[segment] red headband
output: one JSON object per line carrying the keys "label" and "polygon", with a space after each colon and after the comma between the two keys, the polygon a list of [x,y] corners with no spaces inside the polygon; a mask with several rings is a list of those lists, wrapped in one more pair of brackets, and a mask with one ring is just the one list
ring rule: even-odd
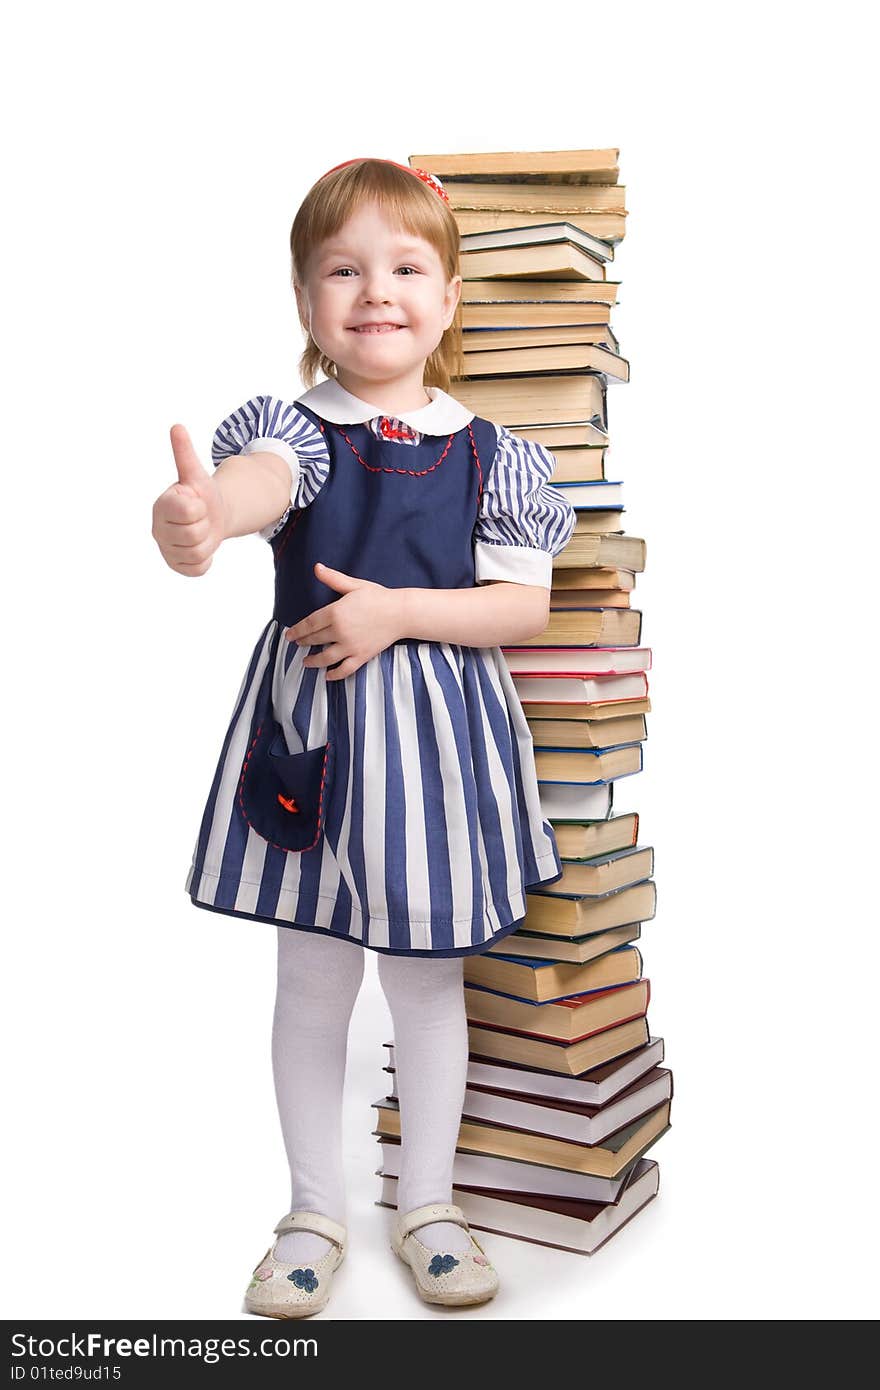
{"label": "red headband", "polygon": [[[383,161],[403,169],[419,178],[430,187],[448,204],[449,198],[440,181],[436,176],[422,169],[402,165],[392,160],[383,159]],[[361,162],[368,157],[357,157],[341,163],[326,171],[322,178],[338,169],[350,164]]]}

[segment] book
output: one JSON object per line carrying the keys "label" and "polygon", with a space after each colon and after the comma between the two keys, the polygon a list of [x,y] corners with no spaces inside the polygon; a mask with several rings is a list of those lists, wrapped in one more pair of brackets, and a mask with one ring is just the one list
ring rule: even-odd
{"label": "book", "polygon": [[608,279],[587,281],[553,280],[471,278],[463,281],[460,300],[464,312],[474,314],[480,309],[479,321],[484,324],[520,322],[527,308],[530,322],[535,314],[539,323],[549,321],[547,315],[559,316],[566,322],[574,321],[565,313],[588,315],[590,319],[602,315],[610,322],[610,308],[616,304],[620,282]]}
{"label": "book", "polygon": [[[617,1177],[635,1158],[640,1158],[669,1126],[671,1101],[667,1101],[594,1146],[471,1119],[463,1114],[457,1143],[476,1151],[501,1157],[515,1157],[603,1177]],[[386,1096],[372,1104],[377,1113],[377,1126],[373,1134],[401,1135],[398,1101]]]}
{"label": "book", "polygon": [[588,183],[613,184],[618,183],[619,149],[609,148],[600,150],[567,150],[510,152],[439,153],[408,156],[410,166],[425,169],[435,174],[445,185],[451,181],[493,182],[514,181],[527,184],[552,184],[576,185]]}
{"label": "book", "polygon": [[547,1004],[538,1004],[489,990],[483,986],[464,983],[465,1010],[469,1022],[500,1026],[544,1040],[557,1040],[569,1043],[579,1041],[591,1034],[646,1015],[650,997],[650,980],[643,978],[633,983],[603,988],[564,998]]}
{"label": "book", "polygon": [[604,955],[607,951],[639,939],[641,935],[641,923],[629,923],[609,930],[580,937],[561,938],[539,933],[533,933],[521,928],[487,948],[483,954],[514,952],[520,958],[582,964]]}
{"label": "book", "polygon": [[576,815],[585,820],[602,820],[612,813],[614,780],[573,787],[570,794],[566,783],[538,782],[539,796],[543,817],[551,821],[560,816]]}
{"label": "book", "polygon": [[601,782],[606,782],[636,773],[643,768],[643,756],[642,745],[636,742],[618,747],[596,748],[535,750],[534,759],[539,783],[577,784],[579,788]]}
{"label": "book", "polygon": [[567,237],[560,237],[550,242],[516,247],[508,247],[460,252],[459,263],[463,279],[477,278],[528,277],[535,279],[601,280],[604,275],[604,264]]}
{"label": "book", "polygon": [[[643,701],[648,695],[648,681],[644,672],[586,676],[549,670],[543,673],[524,669],[523,663],[529,659],[521,654],[529,649],[520,647],[516,650],[515,667],[511,670],[511,661],[507,660],[519,698],[523,704],[539,702],[544,705],[571,705],[576,702],[588,707],[594,704],[622,703],[634,700]],[[581,649],[567,649],[578,664],[582,666],[583,661],[577,662],[577,653]],[[563,656],[556,656],[555,660],[562,661]],[[566,649],[555,649],[560,652]]]}
{"label": "book", "polygon": [[615,890],[641,883],[652,876],[654,869],[653,846],[632,846],[592,858],[565,857],[560,854],[562,862],[562,876],[547,887],[559,894],[572,894],[590,897],[604,897]]}
{"label": "book", "polygon": [[[616,1201],[603,1203],[560,1198],[549,1195],[467,1186],[453,1182],[453,1200],[461,1207],[470,1228],[588,1256],[597,1252],[656,1196],[659,1190],[659,1165],[653,1160],[641,1159],[624,1174],[622,1191]],[[378,1169],[377,1173],[382,1177],[382,1196],[376,1205],[397,1209],[397,1179]]]}
{"label": "book", "polygon": [[549,485],[568,501],[579,514],[583,512],[611,512],[620,513],[624,511],[622,482],[602,478],[591,481],[582,479],[570,482],[557,482],[554,476],[550,481]]}
{"label": "book", "polygon": [[[557,480],[563,479],[559,469],[566,467],[567,451],[571,449],[591,457],[603,458],[608,442],[607,432],[602,428],[601,419],[597,416],[589,420],[571,422],[549,423],[538,422],[511,428],[511,432],[522,438],[531,440],[555,451],[557,466]],[[577,480],[578,476],[574,470],[568,470],[568,479]],[[596,474],[587,476],[604,477],[604,468]]]}
{"label": "book", "polygon": [[[656,908],[656,887],[653,879],[597,896],[554,893],[552,884],[545,888],[531,888],[527,890],[527,912],[524,920],[527,930],[553,936],[579,937],[634,921],[642,923],[653,918]],[[509,943],[516,935],[515,931],[506,939]]]}
{"label": "book", "polygon": [[612,675],[618,676],[635,672],[645,672],[651,668],[652,652],[648,647],[595,646],[585,650],[580,647],[546,645],[536,651],[522,644],[501,646],[501,650],[511,674],[515,677],[529,675],[562,675],[582,678]]}
{"label": "book", "polygon": [[560,373],[580,370],[593,372],[612,382],[625,382],[629,380],[630,370],[628,361],[609,348],[598,344],[576,343],[540,344],[521,348],[489,349],[478,352],[464,350],[465,378],[474,381],[484,378],[495,378],[513,375],[526,377],[534,373]]}
{"label": "book", "polygon": [[[520,699],[527,717],[527,722],[549,720],[556,722],[575,720],[579,722],[596,726],[596,737],[586,746],[600,746],[604,740],[601,734],[601,722],[609,720],[622,720],[625,716],[649,713],[651,709],[650,699],[646,694],[641,697],[617,700],[589,700],[575,698],[567,699],[545,700],[526,698],[520,693]],[[521,687],[522,691],[529,692],[535,688],[530,681],[524,678]],[[573,682],[565,677],[569,687]]]}
{"label": "book", "polygon": [[570,600],[576,603],[590,600],[579,600],[578,595],[596,590],[611,589],[630,591],[634,589],[636,584],[636,572],[621,568],[608,568],[598,565],[567,569],[554,567],[552,575],[551,590],[551,604]]}
{"label": "book", "polygon": [[467,297],[464,284],[460,298],[462,331],[475,348],[479,348],[479,333],[501,335],[495,346],[511,345],[506,339],[509,334],[517,344],[520,335],[529,334],[529,340],[538,340],[538,335],[581,332],[590,334],[589,342],[598,333],[610,334],[610,303],[601,303],[586,290],[577,300],[519,300],[509,294],[503,299],[478,299],[474,292],[474,285],[505,286],[524,283],[530,285],[534,294],[537,282],[515,282],[507,281],[467,281]]}
{"label": "book", "polygon": [[[519,643],[518,651],[536,648],[543,652],[549,649],[580,648],[594,646],[606,649],[613,647],[636,647],[641,637],[642,615],[640,610],[630,608],[604,607],[593,605],[574,608],[554,608],[551,604],[548,620],[542,632]],[[558,651],[553,658],[557,661],[563,660]]]}
{"label": "book", "polygon": [[[580,1201],[608,1202],[616,1200],[641,1160],[637,1156],[613,1178],[569,1171],[517,1158],[508,1158],[480,1153],[459,1144],[453,1156],[452,1178],[454,1184],[486,1186],[496,1193],[505,1191],[526,1192],[541,1196],[553,1196]],[[383,1176],[399,1177],[402,1152],[400,1136],[378,1134],[376,1140],[380,1151]]]}
{"label": "book", "polygon": [[571,608],[578,608],[591,606],[631,608],[631,584],[629,588],[601,589],[597,588],[576,590],[554,593],[551,587],[550,612]]}
{"label": "book", "polygon": [[552,823],[561,859],[595,859],[605,854],[637,845],[639,830],[639,812],[631,812],[607,819],[590,822],[578,820],[555,819]]}
{"label": "book", "polygon": [[469,1022],[468,1033],[470,1053],[485,1057],[510,1061],[576,1077],[588,1070],[645,1044],[649,1037],[646,1016],[640,1016],[623,1024],[606,1029],[573,1043],[569,1043]]}
{"label": "book", "polygon": [[[471,1052],[468,1062],[467,1084],[495,1087],[506,1090],[599,1106],[607,1103],[639,1078],[664,1061],[664,1039],[652,1036],[647,1043],[574,1077],[509,1061],[486,1058]],[[384,1044],[388,1052],[388,1066],[395,1066],[395,1045],[393,1040]]]}
{"label": "book", "polygon": [[626,945],[613,948],[585,964],[538,960],[513,954],[483,952],[464,957],[463,977],[465,981],[537,1003],[552,1002],[580,992],[638,980],[642,973],[642,958],[638,948]]}
{"label": "book", "polygon": [[[613,776],[593,783],[551,780],[538,776],[539,797],[544,817],[551,820],[558,817],[577,818],[586,820],[599,818],[595,813],[596,801],[594,793],[603,786],[613,788],[615,782],[626,776],[636,775],[641,770],[641,755],[637,766],[625,771],[616,771]],[[641,754],[641,745],[635,745]]]}
{"label": "book", "polygon": [[[476,414],[485,418],[500,421],[516,432],[523,426],[559,423],[570,425],[580,422],[607,429],[607,409],[602,375],[590,369],[579,372],[463,378],[456,379],[454,391],[455,397]],[[567,554],[567,546],[560,554]]]}
{"label": "book", "polygon": [[[582,447],[573,445],[569,446],[551,445],[547,439],[542,437],[533,441],[553,450],[555,466],[552,482],[553,486],[572,483],[585,484],[591,481],[604,482],[604,458],[605,446],[601,443],[588,443]],[[510,431],[518,438],[525,438],[523,431]]]}
{"label": "book", "polygon": [[447,191],[451,206],[456,214],[463,210],[498,211],[515,211],[525,215],[542,213],[602,215],[612,213],[625,217],[625,187],[618,182],[608,183],[547,181],[543,177],[540,185],[532,181],[487,181],[474,178],[452,178]]}
{"label": "book", "polygon": [[574,748],[598,748],[615,746],[647,739],[647,728],[644,714],[634,714],[630,716],[600,719],[559,718],[555,719],[526,716],[535,749],[563,747]]}
{"label": "book", "polygon": [[[614,248],[610,243],[564,220],[545,221],[541,223],[523,224],[494,229],[480,233],[466,233],[460,236],[460,249],[462,254],[511,248],[530,248],[568,242],[584,252],[601,267],[614,259]],[[604,278],[604,274],[589,278]]]}
{"label": "book", "polygon": [[592,533],[581,528],[576,522],[575,529],[564,549],[554,557],[552,566],[553,582],[557,582],[555,576],[566,569],[593,567],[612,568],[617,567],[627,569],[635,573],[644,571],[646,562],[646,547],[644,539],[621,533]]}
{"label": "book", "polygon": [[508,327],[489,325],[462,327],[462,343],[465,356],[471,353],[567,344],[587,344],[603,346],[616,355],[620,355],[618,340],[608,324],[584,322],[564,325],[549,323],[540,325],[528,324],[515,324]]}
{"label": "book", "polygon": [[[612,247],[623,237],[625,222],[620,216],[610,213],[571,213],[565,219],[576,227],[600,238]],[[511,212],[504,210],[469,209],[465,208],[456,213],[460,234],[491,232],[509,226],[511,222]],[[517,215],[524,226],[537,225],[545,221],[547,212],[531,214],[526,212]]]}
{"label": "book", "polygon": [[[665,1068],[654,1067],[605,1104],[600,1106],[513,1091],[482,1085],[466,1086],[463,1111],[470,1119],[503,1125],[552,1138],[558,1138],[578,1143],[597,1144],[651,1111],[664,1101],[673,1098],[672,1072]],[[385,1067],[390,1079],[389,1098],[398,1100],[396,1069]]]}
{"label": "book", "polygon": [[603,479],[590,481],[580,480],[576,482],[556,483],[555,479],[551,479],[551,485],[556,486],[561,495],[576,509],[590,508],[623,509],[623,482]]}
{"label": "book", "polygon": [[575,509],[575,526],[568,544],[582,540],[586,535],[624,536],[624,520],[625,508],[614,509],[582,508]]}

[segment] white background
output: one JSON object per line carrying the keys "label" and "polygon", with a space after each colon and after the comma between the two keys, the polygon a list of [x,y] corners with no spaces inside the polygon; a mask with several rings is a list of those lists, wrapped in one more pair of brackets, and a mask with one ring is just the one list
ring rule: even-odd
{"label": "white background", "polygon": [[[304,7],[256,4],[19,6],[7,23],[2,90],[6,151],[3,546],[7,673],[3,1023],[8,1070],[2,1314],[8,1318],[239,1317],[244,1285],[289,1197],[269,1063],[275,928],[194,909],[183,889],[199,818],[247,656],[271,610],[272,551],[255,536],[228,543],[198,582],[171,573],[151,538],[151,502],[174,479],[169,427],[183,421],[205,459],[218,420],[257,392],[294,398],[301,341],[289,278],[289,224],[313,180],[353,155],[617,146],[630,220],[611,273],[623,282],[613,322],[633,380],[611,389],[608,476],[626,482],[626,531],[648,539],[648,566],[635,591],[654,659],[644,773],[618,785],[617,810],[640,810],[643,842],[655,846],[659,909],[641,939],[653,993],[649,1017],[674,1073],[673,1127],[650,1154],[661,1163],[661,1196],[593,1260],[486,1235],[503,1287],[491,1305],[457,1312],[462,1319],[833,1319],[869,1317],[877,1235],[869,1230],[876,1162],[876,599],[869,545],[876,542],[876,223],[872,53],[855,4],[556,6],[546,27],[468,4]],[[383,1093],[390,1020],[371,954],[350,1035],[345,1121],[350,1247],[325,1318],[434,1318],[386,1242],[391,1213],[379,1207],[374,1103]]]}

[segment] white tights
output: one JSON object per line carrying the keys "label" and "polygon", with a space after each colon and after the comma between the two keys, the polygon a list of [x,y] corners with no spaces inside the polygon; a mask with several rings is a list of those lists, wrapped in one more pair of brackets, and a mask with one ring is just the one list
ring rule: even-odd
{"label": "white tights", "polygon": [[[364,973],[365,947],[316,933],[278,925],[277,991],[272,1034],[272,1059],[277,1103],[291,1175],[291,1209],[316,1210],[346,1225],[342,1143],[342,1104],[349,1023]],[[392,1017],[402,1134],[397,1208],[402,1214],[427,1203],[452,1201],[452,1169],[464,1098],[468,1053],[462,958],[378,955],[378,974]],[[277,1257],[287,1262],[320,1258],[330,1247],[325,1238],[310,1232],[290,1232],[278,1238]],[[469,1249],[467,1232],[450,1222],[436,1222],[419,1229],[417,1238],[430,1248],[445,1251]]]}

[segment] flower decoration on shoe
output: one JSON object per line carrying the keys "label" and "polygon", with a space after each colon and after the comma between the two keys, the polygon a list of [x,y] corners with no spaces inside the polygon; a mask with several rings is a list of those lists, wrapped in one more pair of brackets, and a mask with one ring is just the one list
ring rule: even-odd
{"label": "flower decoration on shoe", "polygon": [[296,1268],[287,1277],[295,1286],[304,1290],[311,1294],[318,1286],[319,1281],[312,1268]]}
{"label": "flower decoration on shoe", "polygon": [[433,1275],[438,1277],[450,1271],[460,1263],[453,1255],[448,1254],[435,1254],[428,1267],[428,1272]]}
{"label": "flower decoration on shoe", "polygon": [[475,1263],[488,1267],[492,1267],[489,1260],[485,1255],[479,1254],[474,1254],[472,1257]]}
{"label": "flower decoration on shoe", "polygon": [[274,1272],[272,1268],[267,1266],[261,1266],[254,1271],[248,1289],[256,1287],[261,1282],[267,1281],[272,1278]]}

